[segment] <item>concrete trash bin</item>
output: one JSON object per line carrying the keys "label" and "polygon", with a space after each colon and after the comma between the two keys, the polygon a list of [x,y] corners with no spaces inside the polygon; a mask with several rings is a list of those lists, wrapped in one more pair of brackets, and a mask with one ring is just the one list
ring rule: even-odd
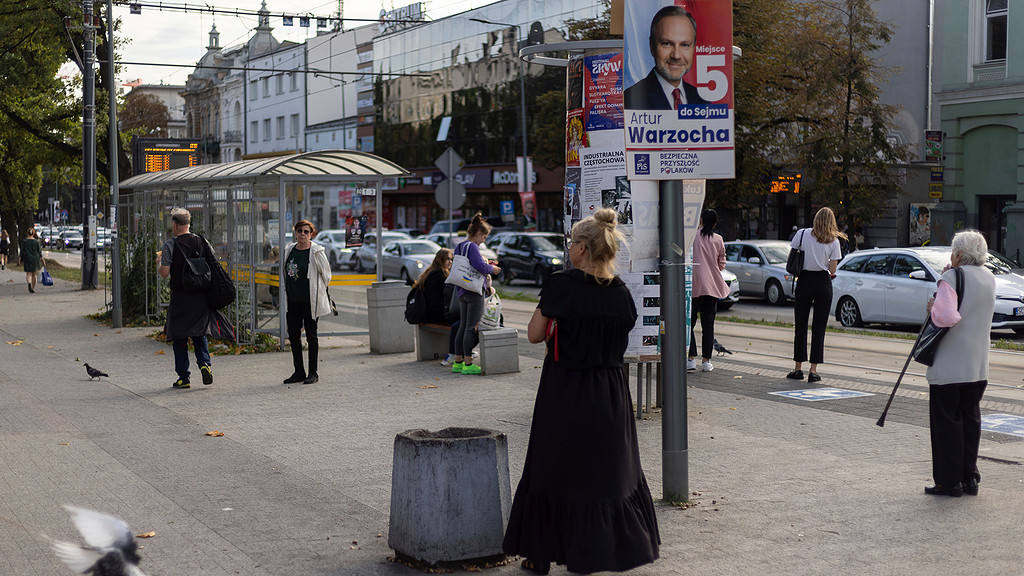
{"label": "concrete trash bin", "polygon": [[405,308],[409,288],[403,281],[383,281],[372,283],[367,289],[367,304],[370,353],[386,354],[391,353],[412,352],[415,348],[413,326],[407,323],[404,316]]}
{"label": "concrete trash bin", "polygon": [[511,495],[506,435],[496,431],[473,428],[446,428],[436,432],[419,429],[405,431],[395,437],[388,545],[400,555],[432,564],[502,555],[502,541],[510,513]]}

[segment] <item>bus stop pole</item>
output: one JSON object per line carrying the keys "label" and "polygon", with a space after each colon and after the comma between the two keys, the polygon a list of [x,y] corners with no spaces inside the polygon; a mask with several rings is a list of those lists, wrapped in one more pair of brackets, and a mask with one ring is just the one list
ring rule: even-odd
{"label": "bus stop pole", "polygon": [[279,237],[278,242],[279,252],[277,257],[279,270],[278,287],[279,331],[279,349],[284,350],[286,339],[286,324],[287,302],[285,291],[285,264],[284,260],[285,238],[285,228],[287,222],[285,217],[287,213],[286,203],[286,184],[283,178],[279,178],[279,212],[278,219],[279,223],[278,230]]}
{"label": "bus stop pole", "polygon": [[685,336],[688,325],[684,316],[684,269],[687,252],[685,247],[684,222],[683,182],[679,180],[664,180],[659,182],[660,199],[659,230],[660,252],[660,301],[664,330],[661,348],[664,405],[662,431],[663,498],[668,501],[685,501],[688,496],[688,460],[686,372],[683,360]]}
{"label": "bus stop pole", "polygon": [[375,217],[376,223],[376,281],[382,281],[382,267],[383,235],[382,220],[383,202],[382,179],[378,178],[376,182],[376,213]]}

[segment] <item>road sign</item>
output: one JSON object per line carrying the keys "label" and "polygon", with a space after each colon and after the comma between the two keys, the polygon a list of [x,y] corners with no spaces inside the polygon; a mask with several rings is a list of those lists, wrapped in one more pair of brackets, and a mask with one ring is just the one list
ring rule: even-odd
{"label": "road sign", "polygon": [[[449,178],[439,183],[435,190],[435,198],[438,204],[445,210],[454,210],[460,208],[465,201],[466,195],[466,190],[465,186],[452,178]],[[449,206],[449,198],[451,198],[451,202]]]}
{"label": "road sign", "polygon": [[465,162],[452,148],[448,148],[435,162],[435,166],[446,176],[450,178],[465,166]]}

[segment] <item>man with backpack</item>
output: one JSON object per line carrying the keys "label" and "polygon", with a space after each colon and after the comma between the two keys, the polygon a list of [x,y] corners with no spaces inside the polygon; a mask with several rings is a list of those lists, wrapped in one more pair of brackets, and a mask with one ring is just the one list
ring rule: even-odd
{"label": "man with backpack", "polygon": [[211,285],[211,270],[208,257],[212,252],[205,239],[190,232],[190,212],[183,208],[173,208],[171,212],[172,237],[167,240],[158,254],[159,264],[158,273],[163,278],[170,278],[170,298],[165,329],[167,339],[172,341],[175,360],[175,370],[178,377],[171,387],[182,389],[190,388],[190,374],[188,356],[188,339],[192,340],[196,361],[199,367],[204,385],[213,384],[213,373],[206,335],[210,317],[207,295]]}

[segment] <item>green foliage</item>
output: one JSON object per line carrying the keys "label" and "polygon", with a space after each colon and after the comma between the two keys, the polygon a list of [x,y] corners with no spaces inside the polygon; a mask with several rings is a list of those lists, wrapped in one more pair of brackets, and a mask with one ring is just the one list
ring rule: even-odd
{"label": "green foliage", "polygon": [[[165,311],[155,306],[160,288],[160,283],[156,282],[152,272],[155,265],[155,254],[158,248],[156,236],[147,234],[139,234],[132,236],[119,236],[121,265],[121,293],[122,317],[125,324],[162,323]],[[158,313],[156,318],[149,316],[154,312]],[[147,283],[147,272],[151,275]]]}
{"label": "green foliage", "polygon": [[537,102],[534,114],[534,129],[531,135],[534,161],[538,165],[550,170],[564,165],[566,154],[565,148],[566,140],[565,132],[566,124],[566,98],[564,90],[550,90],[537,97]]}

